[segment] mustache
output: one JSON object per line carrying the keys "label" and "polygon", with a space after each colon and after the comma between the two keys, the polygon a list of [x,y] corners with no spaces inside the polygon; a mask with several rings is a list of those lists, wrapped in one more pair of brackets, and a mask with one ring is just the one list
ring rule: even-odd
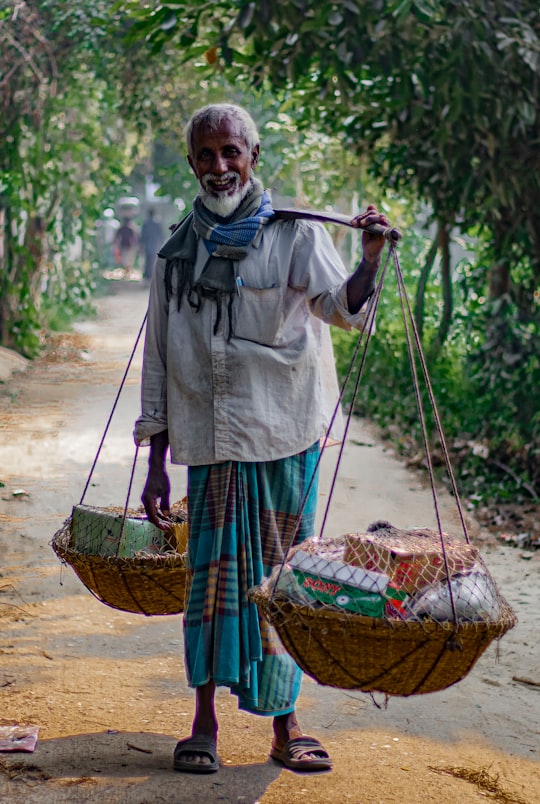
{"label": "mustache", "polygon": [[238,183],[240,180],[240,174],[235,171],[230,171],[224,174],[207,174],[202,178],[202,184],[206,190],[209,182],[218,181],[223,181],[234,180]]}

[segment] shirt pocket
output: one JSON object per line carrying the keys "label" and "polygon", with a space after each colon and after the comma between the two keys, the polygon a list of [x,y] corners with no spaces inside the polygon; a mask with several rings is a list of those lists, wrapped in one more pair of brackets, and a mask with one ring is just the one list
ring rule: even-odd
{"label": "shirt pocket", "polygon": [[239,289],[239,294],[233,305],[233,338],[248,340],[265,345],[274,345],[282,333],[284,316],[283,305],[283,291],[281,287],[255,288],[242,285]]}

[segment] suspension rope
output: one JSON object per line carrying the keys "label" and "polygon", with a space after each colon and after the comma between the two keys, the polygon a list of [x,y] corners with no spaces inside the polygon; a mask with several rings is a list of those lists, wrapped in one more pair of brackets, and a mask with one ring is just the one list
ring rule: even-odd
{"label": "suspension rope", "polygon": [[[418,356],[444,459],[466,543],[470,541],[442,427],[433,392],[417,326],[413,314],[397,252],[396,242],[390,238],[387,257],[374,292],[369,300],[363,325],[360,331],[339,395],[312,477],[302,501],[295,526],[286,546],[282,562],[271,592],[270,603],[274,599],[281,574],[284,570],[287,553],[293,544],[299,529],[303,513],[329,437],[329,433],[339,411],[347,388],[360,355],[354,386],[347,413],[344,431],[319,534],[315,538],[322,540],[331,504],[364,368],[368,349],[389,261],[393,260],[405,332],[408,357],[426,457],[426,461],[449,593],[454,629],[458,628],[458,619],[450,577],[448,558],[442,527],[425,415],[422,402],[415,356]],[[449,641],[448,648],[460,648],[458,643]]]}
{"label": "suspension rope", "polygon": [[82,505],[92,477],[107,434],[123,388],[137,348],[147,319],[147,312],[144,317],[137,336],[116,396],[109,416],[96,454],[93,461],[79,504]]}

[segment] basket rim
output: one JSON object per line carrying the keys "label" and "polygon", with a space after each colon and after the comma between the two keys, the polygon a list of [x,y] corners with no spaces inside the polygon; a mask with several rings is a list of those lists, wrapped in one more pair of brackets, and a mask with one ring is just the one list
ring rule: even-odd
{"label": "basket rim", "polygon": [[53,539],[49,544],[60,559],[71,566],[74,562],[99,565],[107,564],[125,568],[144,565],[147,569],[150,568],[156,570],[175,567],[186,568],[186,561],[187,553],[179,553],[171,551],[159,554],[145,553],[129,557],[109,556],[82,553],[69,546],[63,545]]}
{"label": "basket rim", "polygon": [[417,620],[402,620],[373,617],[325,607],[318,608],[298,603],[278,594],[271,599],[255,591],[250,593],[250,597],[255,603],[259,604],[275,627],[274,619],[283,618],[284,614],[283,608],[288,609],[291,615],[295,615],[305,620],[310,620],[314,626],[318,622],[337,622],[375,632],[415,632],[424,634],[437,633],[452,631],[459,634],[471,631],[491,631],[502,635],[517,624],[517,616],[508,605],[508,617],[497,621],[451,622],[438,622],[434,620],[427,619],[421,622]]}
{"label": "basket rim", "polygon": [[[71,531],[71,527],[73,520],[73,513],[64,520],[60,527],[54,534],[49,544],[59,559],[71,566],[75,563],[95,564],[97,566],[106,564],[120,568],[138,567],[143,566],[148,570],[156,570],[175,567],[186,568],[187,550],[181,553],[170,549],[161,553],[154,553],[139,551],[137,555],[127,556],[103,555],[96,553],[84,553],[77,550],[72,546],[73,535]],[[83,506],[82,507],[95,508],[106,513],[113,514],[112,507]],[[178,525],[185,524],[186,519],[174,523]],[[178,509],[179,504],[175,504]]]}

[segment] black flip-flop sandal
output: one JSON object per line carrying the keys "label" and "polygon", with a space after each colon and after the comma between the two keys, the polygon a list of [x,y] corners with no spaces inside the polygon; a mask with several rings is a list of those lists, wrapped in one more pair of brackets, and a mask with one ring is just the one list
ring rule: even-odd
{"label": "black flip-flop sandal", "polygon": [[[176,771],[204,774],[216,772],[219,768],[219,759],[217,753],[216,742],[212,737],[205,735],[193,735],[193,736],[180,741],[177,744],[174,751],[174,761],[173,766]],[[201,756],[205,756],[210,759],[210,763],[194,763],[181,758],[182,755],[195,754]]]}

